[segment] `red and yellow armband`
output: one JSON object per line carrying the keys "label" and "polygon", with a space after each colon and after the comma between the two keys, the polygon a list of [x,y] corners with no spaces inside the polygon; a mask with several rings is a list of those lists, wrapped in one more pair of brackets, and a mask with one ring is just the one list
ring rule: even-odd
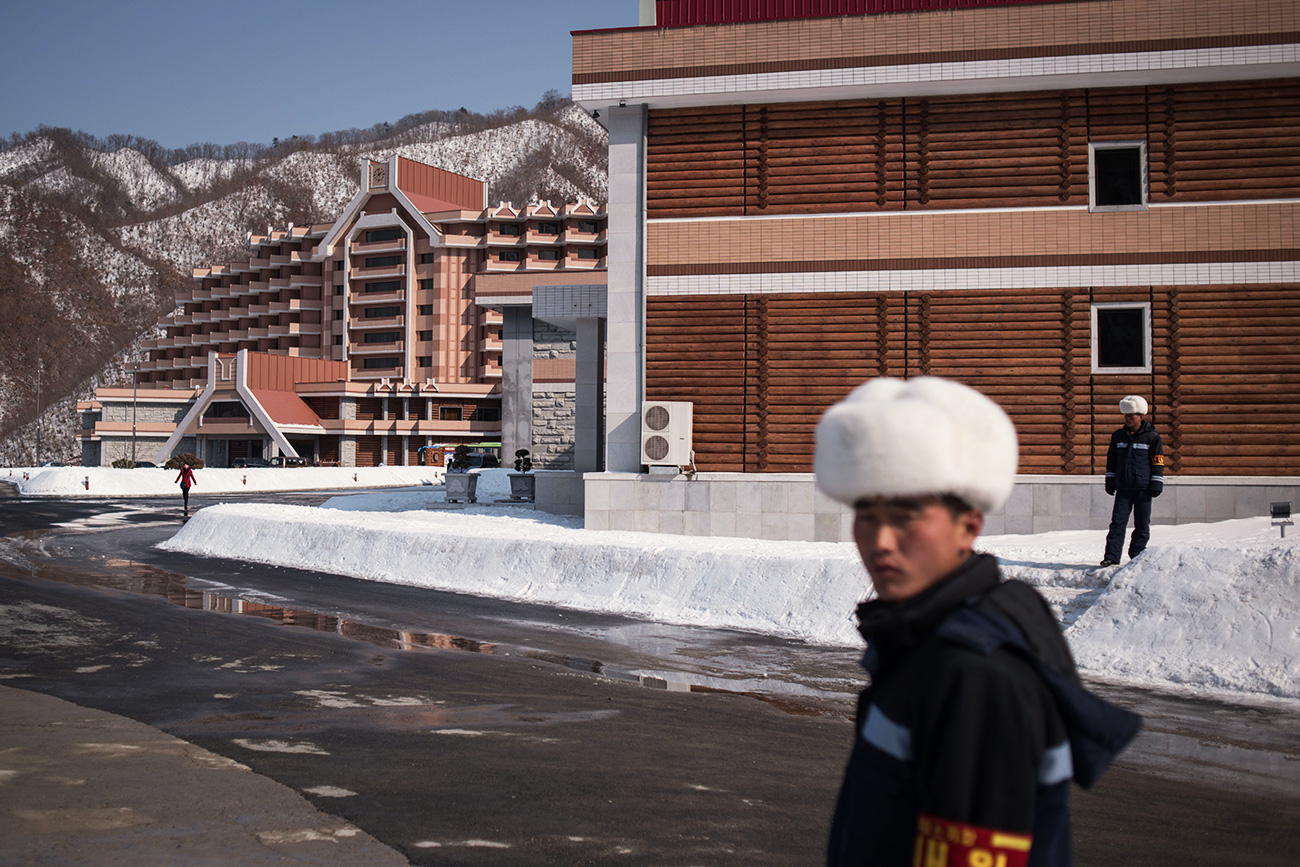
{"label": "red and yellow armband", "polygon": [[1027,864],[1032,840],[1030,835],[1013,833],[936,818],[922,814],[919,818],[912,867],[1023,867]]}

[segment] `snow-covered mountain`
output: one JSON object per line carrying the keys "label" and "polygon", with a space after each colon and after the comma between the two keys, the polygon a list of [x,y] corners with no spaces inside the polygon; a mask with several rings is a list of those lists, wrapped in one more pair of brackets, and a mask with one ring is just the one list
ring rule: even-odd
{"label": "snow-covered mountain", "polygon": [[43,459],[77,460],[75,400],[88,397],[96,386],[125,381],[124,364],[139,354],[138,344],[173,307],[176,291],[189,285],[191,268],[244,258],[246,233],[334,219],[356,192],[363,161],[396,154],[488,181],[490,202],[569,201],[580,196],[602,201],[607,197],[606,131],[569,101],[550,93],[534,110],[515,109],[486,116],[467,113],[431,112],[365,131],[355,130],[271,145],[197,146],[170,153],[151,141],[120,135],[106,142],[62,129],[42,129],[0,147],[0,331],[0,463],[30,463],[34,457],[36,340],[40,339]]}

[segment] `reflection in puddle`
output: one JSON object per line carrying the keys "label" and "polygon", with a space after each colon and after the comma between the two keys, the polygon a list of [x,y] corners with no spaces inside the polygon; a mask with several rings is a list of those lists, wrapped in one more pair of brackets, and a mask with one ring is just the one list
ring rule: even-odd
{"label": "reflection in puddle", "polygon": [[[756,699],[793,715],[848,717],[852,715],[842,697],[789,682],[780,684],[786,689],[807,689],[808,695],[777,695],[770,689],[778,683],[746,676],[737,681],[719,672],[713,675],[617,670],[601,660],[527,647],[510,647],[456,635],[383,627],[346,617],[245,598],[228,591],[195,589],[186,577],[150,565],[123,559],[110,559],[96,563],[80,562],[75,569],[62,568],[57,561],[45,561],[35,572],[46,579],[85,586],[111,589],[160,597],[187,609],[256,617],[285,625],[330,633],[390,650],[445,650],[522,657],[649,688],[677,692],[739,696]],[[648,623],[644,629],[663,628]]]}
{"label": "reflection in puddle", "polygon": [[498,645],[457,636],[395,629],[377,626],[342,617],[254,601],[213,591],[197,590],[189,587],[181,576],[126,561],[110,560],[107,565],[120,569],[130,568],[139,580],[122,582],[136,586],[118,588],[160,596],[177,605],[191,609],[263,618],[285,625],[332,633],[389,649],[406,650],[430,648],[494,654]]}

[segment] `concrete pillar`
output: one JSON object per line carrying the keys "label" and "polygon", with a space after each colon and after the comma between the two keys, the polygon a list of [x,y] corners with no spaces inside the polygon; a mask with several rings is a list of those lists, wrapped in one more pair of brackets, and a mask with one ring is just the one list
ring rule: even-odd
{"label": "concrete pillar", "polygon": [[612,106],[608,109],[609,149],[608,260],[608,354],[605,464],[609,472],[640,472],[640,413],[644,390],[645,161],[647,108],[643,103],[625,107]]}
{"label": "concrete pillar", "polygon": [[605,322],[600,317],[579,318],[577,325],[577,350],[576,373],[574,470],[580,473],[604,471],[604,439],[603,435],[605,375]]}
{"label": "concrete pillar", "polygon": [[502,398],[502,463],[513,465],[515,451],[522,448],[532,449],[532,404],[533,320],[531,306],[508,306],[503,309]]}

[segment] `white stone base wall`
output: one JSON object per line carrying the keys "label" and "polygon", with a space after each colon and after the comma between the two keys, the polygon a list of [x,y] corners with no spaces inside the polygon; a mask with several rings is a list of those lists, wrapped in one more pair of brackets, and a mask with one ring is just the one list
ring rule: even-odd
{"label": "white stone base wall", "polygon": [[[585,527],[594,530],[619,530],[700,536],[728,536],[780,540],[841,542],[852,540],[852,511],[816,491],[812,474],[763,474],[703,473],[693,476],[595,473],[585,475]],[[1102,476],[1025,476],[1020,476],[1005,509],[986,516],[984,535],[1021,534],[1073,529],[1107,529],[1114,499],[1105,494]],[[1288,477],[1169,477],[1163,495],[1153,503],[1153,524],[1179,524],[1267,516],[1271,502],[1289,501],[1300,510],[1300,479]]]}

